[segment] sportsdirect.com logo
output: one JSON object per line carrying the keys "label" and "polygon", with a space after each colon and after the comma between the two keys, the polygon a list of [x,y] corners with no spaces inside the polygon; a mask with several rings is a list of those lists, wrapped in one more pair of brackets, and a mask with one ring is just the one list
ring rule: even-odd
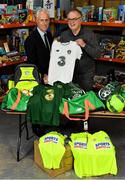
{"label": "sportsdirect.com logo", "polygon": [[45,137],[44,142],[45,143],[51,142],[56,143],[58,143],[58,138],[57,137],[49,136],[50,137]]}
{"label": "sportsdirect.com logo", "polygon": [[74,148],[78,148],[87,149],[87,143],[83,142],[75,142],[74,144]]}
{"label": "sportsdirect.com logo", "polygon": [[112,148],[111,147],[111,146],[109,142],[102,142],[95,144],[95,148],[98,149]]}

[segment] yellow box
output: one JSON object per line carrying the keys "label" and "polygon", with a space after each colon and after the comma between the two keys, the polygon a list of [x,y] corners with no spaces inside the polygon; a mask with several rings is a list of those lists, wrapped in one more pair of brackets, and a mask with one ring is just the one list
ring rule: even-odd
{"label": "yellow box", "polygon": [[58,169],[48,169],[44,168],[43,162],[41,157],[39,149],[38,144],[39,143],[37,139],[35,142],[34,140],[34,160],[37,165],[43,170],[48,173],[51,177],[57,176],[63,173],[72,169],[73,167],[73,157],[70,146],[68,145],[66,146],[66,150],[64,155],[62,159],[60,164],[60,168]]}

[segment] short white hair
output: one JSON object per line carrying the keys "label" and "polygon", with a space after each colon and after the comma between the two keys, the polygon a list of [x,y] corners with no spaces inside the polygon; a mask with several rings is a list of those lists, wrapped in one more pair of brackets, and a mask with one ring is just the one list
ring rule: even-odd
{"label": "short white hair", "polygon": [[47,9],[43,8],[41,8],[41,7],[37,9],[36,12],[36,17],[38,17],[41,12],[43,12],[47,14],[49,18],[50,18],[50,17],[49,13]]}

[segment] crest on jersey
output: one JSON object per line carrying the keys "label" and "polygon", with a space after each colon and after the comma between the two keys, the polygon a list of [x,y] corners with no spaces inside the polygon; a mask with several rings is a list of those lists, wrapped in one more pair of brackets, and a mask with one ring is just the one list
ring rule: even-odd
{"label": "crest on jersey", "polygon": [[52,89],[48,89],[46,92],[45,99],[49,101],[52,101],[54,98],[54,90]]}

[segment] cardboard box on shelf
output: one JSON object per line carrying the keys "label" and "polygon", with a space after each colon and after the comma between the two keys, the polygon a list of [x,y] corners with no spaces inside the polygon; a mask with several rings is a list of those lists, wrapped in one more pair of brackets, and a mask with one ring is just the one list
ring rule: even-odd
{"label": "cardboard box on shelf", "polygon": [[66,172],[67,171],[71,170],[73,167],[73,157],[70,146],[68,145],[66,146],[66,150],[64,155],[62,159],[60,164],[60,168],[58,169],[48,169],[44,168],[43,162],[40,154],[39,147],[38,148],[39,141],[37,140],[35,141],[34,142],[34,160],[37,165],[43,170],[48,173],[51,177],[57,176],[61,174]]}

